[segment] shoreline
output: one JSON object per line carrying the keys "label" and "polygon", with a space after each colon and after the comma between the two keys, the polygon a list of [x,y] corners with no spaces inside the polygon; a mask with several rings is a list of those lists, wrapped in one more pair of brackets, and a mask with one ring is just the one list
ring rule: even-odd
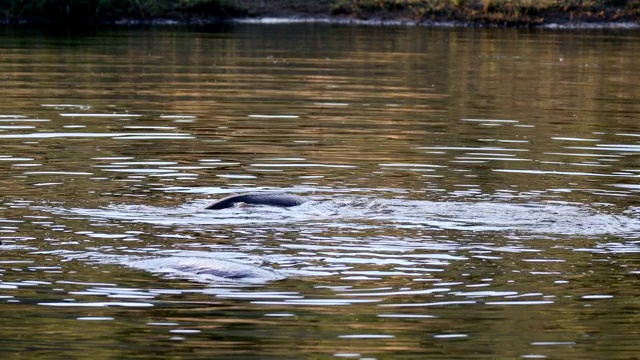
{"label": "shoreline", "polygon": [[254,18],[246,17],[226,19],[225,22],[239,24],[283,25],[290,24],[316,24],[339,25],[370,26],[382,26],[448,28],[498,28],[563,29],[612,29],[635,30],[640,29],[640,23],[633,22],[613,21],[595,21],[591,22],[583,21],[557,22],[540,24],[533,26],[505,26],[498,24],[485,24],[451,20],[427,20],[421,21],[402,19],[360,19],[336,17],[277,17],[260,17]]}
{"label": "shoreline", "polygon": [[[524,26],[505,25],[492,23],[482,23],[454,20],[414,20],[402,18],[397,19],[385,18],[370,18],[366,19],[332,16],[294,16],[230,17],[213,16],[209,17],[162,17],[141,19],[125,18],[115,20],[103,21],[70,22],[65,24],[70,27],[99,26],[109,27],[114,26],[199,26],[232,24],[249,25],[279,25],[312,24],[350,26],[410,27],[441,28],[514,29],[547,29],[570,30],[640,30],[640,23],[629,21],[567,21],[553,22]],[[9,26],[61,26],[59,22],[51,21],[31,20],[9,21],[0,19],[0,25]]]}
{"label": "shoreline", "polygon": [[124,5],[114,0],[90,0],[63,8],[54,0],[8,0],[12,6],[0,18],[0,24],[28,26],[32,25],[103,26],[170,25],[179,26],[227,24],[315,24],[373,26],[403,26],[443,28],[531,28],[554,29],[614,29],[631,30],[640,29],[640,0],[593,0],[588,2],[575,0],[439,0],[193,0],[187,2],[175,0],[157,0],[145,2],[131,2]]}
{"label": "shoreline", "polygon": [[617,1],[605,0],[580,1],[572,0],[388,0],[283,0],[276,1],[253,0],[234,0],[238,16],[232,19],[233,23],[266,24],[305,23],[321,23],[342,25],[389,26],[415,26],[445,28],[538,28],[563,29],[640,29],[640,0]]}
{"label": "shoreline", "polygon": [[[354,26],[407,27],[442,28],[468,28],[491,29],[504,28],[527,29],[557,29],[594,30],[598,29],[621,30],[640,30],[640,23],[628,21],[558,21],[533,25],[519,26],[490,23],[482,23],[454,20],[414,20],[402,18],[395,19],[389,18],[370,18],[366,19],[332,16],[294,16],[228,17],[213,16],[209,17],[163,17],[140,19],[128,18],[106,21],[69,22],[65,25],[70,26],[188,26],[220,25],[229,24],[260,25],[322,24],[327,25]],[[9,21],[0,19],[0,25],[9,26],[60,26],[59,22],[51,21],[31,20]]]}

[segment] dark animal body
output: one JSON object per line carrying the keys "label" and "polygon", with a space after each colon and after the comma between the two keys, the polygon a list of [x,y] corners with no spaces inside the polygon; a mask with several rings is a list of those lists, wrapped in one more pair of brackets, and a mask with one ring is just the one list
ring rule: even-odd
{"label": "dark animal body", "polygon": [[248,193],[244,194],[238,194],[229,196],[221,199],[215,202],[206,208],[216,210],[229,208],[241,203],[255,205],[266,205],[280,207],[291,207],[300,205],[307,201],[306,199],[298,195],[283,193]]}

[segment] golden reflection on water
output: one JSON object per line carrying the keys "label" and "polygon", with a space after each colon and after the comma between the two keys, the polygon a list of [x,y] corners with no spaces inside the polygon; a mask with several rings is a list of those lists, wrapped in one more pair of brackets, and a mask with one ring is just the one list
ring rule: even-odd
{"label": "golden reflection on water", "polygon": [[[244,358],[328,357],[377,358],[423,357],[458,358],[514,357],[621,358],[638,351],[633,312],[638,265],[637,176],[639,95],[636,33],[601,32],[348,27],[294,25],[181,29],[169,28],[60,31],[4,28],[0,67],[5,98],[0,105],[0,188],[5,195],[0,206],[0,305],[7,315],[0,320],[3,358],[17,358],[26,349],[39,356]],[[210,283],[179,275],[180,265],[163,272],[135,265],[148,258],[179,265],[182,258],[272,269],[288,279],[261,285],[242,283]],[[215,213],[202,211],[209,199],[256,188],[289,190],[312,198],[297,209],[236,209]]]}

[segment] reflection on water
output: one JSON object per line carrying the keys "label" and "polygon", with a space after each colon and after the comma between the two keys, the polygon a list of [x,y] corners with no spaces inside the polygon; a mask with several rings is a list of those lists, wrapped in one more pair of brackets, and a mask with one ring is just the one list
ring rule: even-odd
{"label": "reflection on water", "polygon": [[[303,357],[406,358],[632,358],[638,351],[636,308],[640,220],[637,204],[639,113],[637,33],[629,32],[560,32],[351,27],[315,25],[243,26],[189,29],[162,28],[79,31],[4,29],[0,65],[6,101],[0,102],[0,185],[5,195],[0,204],[0,289],[2,358],[13,359],[26,350],[39,357],[188,358],[298,358]],[[210,211],[203,209],[214,200],[234,192],[286,190],[312,199],[296,208],[249,207]]]}

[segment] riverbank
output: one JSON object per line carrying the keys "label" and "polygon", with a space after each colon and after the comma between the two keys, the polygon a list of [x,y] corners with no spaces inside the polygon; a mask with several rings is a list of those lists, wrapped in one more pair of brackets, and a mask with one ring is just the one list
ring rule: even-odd
{"label": "riverbank", "polygon": [[312,21],[369,24],[406,24],[440,26],[526,27],[545,26],[578,27],[629,27],[640,26],[640,0],[623,1],[609,0],[584,1],[580,0],[388,0],[319,0],[297,1],[293,0],[277,1],[253,0],[236,0],[236,5],[242,14],[245,21],[249,19],[281,19],[285,18]]}
{"label": "riverbank", "polygon": [[88,0],[81,2],[54,0],[11,0],[0,14],[0,19],[6,23],[48,23],[151,24],[155,23],[170,24],[213,23],[226,21],[247,22],[308,22],[442,26],[469,27],[587,27],[640,28],[640,0],[140,0],[132,1],[110,0]]}

